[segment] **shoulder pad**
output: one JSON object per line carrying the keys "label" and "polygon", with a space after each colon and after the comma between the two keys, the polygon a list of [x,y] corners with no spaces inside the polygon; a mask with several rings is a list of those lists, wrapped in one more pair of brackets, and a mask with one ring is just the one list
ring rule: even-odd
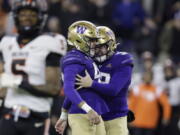
{"label": "shoulder pad", "polygon": [[1,39],[1,41],[9,41],[11,39],[17,38],[17,36],[15,35],[9,35],[7,36],[3,36]]}
{"label": "shoulder pad", "polygon": [[63,35],[59,34],[56,34],[54,38],[58,41],[59,44],[60,42],[60,49],[62,54],[65,55],[67,52],[67,43],[66,39]]}
{"label": "shoulder pad", "polygon": [[81,65],[85,64],[83,57],[83,56],[76,54],[78,53],[74,53],[71,51],[69,52],[68,52],[66,56],[65,55],[61,61],[61,64],[63,67],[67,65],[74,64],[81,64]]}
{"label": "shoulder pad", "polygon": [[40,35],[38,39],[41,41],[39,42],[43,42],[42,45],[42,46],[48,50],[48,51],[52,53],[56,53],[62,55],[63,57],[66,53],[67,49],[67,45],[66,40],[62,35],[58,34],[55,35],[57,36],[52,36],[48,34],[43,34],[45,35]]}
{"label": "shoulder pad", "polygon": [[123,65],[128,65],[133,66],[133,59],[132,55],[128,54],[130,53],[124,52],[118,52],[114,55],[117,55],[115,56],[119,58],[116,59],[119,59],[122,66]]}
{"label": "shoulder pad", "polygon": [[47,32],[43,33],[43,35],[47,35],[50,36],[55,37],[56,34],[52,32]]}
{"label": "shoulder pad", "polygon": [[52,37],[56,37],[60,36],[64,37],[64,36],[58,33],[51,32],[47,32],[42,34],[48,36]]}
{"label": "shoulder pad", "polygon": [[12,41],[14,44],[14,42],[17,37],[16,35],[10,35],[2,37],[1,41],[0,42],[0,50],[4,48],[5,46],[6,48],[8,44],[12,44]]}
{"label": "shoulder pad", "polygon": [[42,38],[46,40],[48,40],[51,39],[49,40],[54,39],[54,38],[55,37],[49,34],[43,34],[41,35],[40,35],[36,38]]}

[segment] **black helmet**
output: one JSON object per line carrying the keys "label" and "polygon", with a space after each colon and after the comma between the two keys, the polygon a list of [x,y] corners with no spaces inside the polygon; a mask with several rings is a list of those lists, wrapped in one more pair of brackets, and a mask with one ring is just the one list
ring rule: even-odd
{"label": "black helmet", "polygon": [[[47,16],[47,4],[46,0],[15,0],[12,7],[13,16],[14,18],[15,24],[19,33],[22,34],[33,34],[39,32],[43,27],[45,23]],[[19,22],[18,16],[19,12],[22,9],[30,9],[36,11],[38,14],[38,20],[36,24],[32,26],[21,26]]]}

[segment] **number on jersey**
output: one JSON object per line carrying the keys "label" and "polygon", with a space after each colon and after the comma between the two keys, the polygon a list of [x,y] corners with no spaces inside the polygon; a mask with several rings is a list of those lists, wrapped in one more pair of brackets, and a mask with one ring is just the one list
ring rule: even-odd
{"label": "number on jersey", "polygon": [[94,63],[93,62],[94,72],[94,79],[99,79],[100,77],[100,72],[96,64]]}
{"label": "number on jersey", "polygon": [[16,75],[21,75],[25,78],[29,78],[28,77],[27,73],[26,73],[22,70],[18,68],[18,66],[21,67],[25,66],[25,59],[14,59],[12,62],[12,73]]}
{"label": "number on jersey", "polygon": [[98,80],[99,83],[108,84],[110,81],[110,74],[106,73],[100,72],[100,78]]}
{"label": "number on jersey", "polygon": [[104,83],[107,84],[110,82],[110,74],[102,72],[100,72],[96,64],[94,63],[93,62],[94,72],[94,79],[98,79],[99,84],[100,83]]}

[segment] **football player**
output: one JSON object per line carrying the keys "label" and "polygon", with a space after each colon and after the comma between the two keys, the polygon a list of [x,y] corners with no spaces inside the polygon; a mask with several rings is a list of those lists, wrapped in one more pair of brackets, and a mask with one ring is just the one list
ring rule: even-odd
{"label": "football player", "polygon": [[[68,116],[68,121],[73,135],[105,135],[105,131],[104,124],[100,116],[102,114],[107,112],[108,110],[107,106],[105,102],[96,91],[94,91],[88,88],[84,88],[80,91],[77,92],[75,84],[75,79],[77,74],[84,76],[86,70],[93,79],[96,80],[99,78],[99,71],[97,67],[91,57],[93,57],[95,53],[95,47],[97,39],[97,33],[96,26],[90,22],[86,21],[77,21],[70,26],[68,30],[68,40],[69,44],[75,46],[75,49],[67,53],[67,54],[62,60],[62,71],[64,75],[64,92],[68,99],[73,103],[69,106],[68,111],[69,115]],[[55,126],[57,132],[61,133],[62,119],[66,119],[67,117],[66,113],[64,112],[66,108],[63,108],[61,118],[57,122]]]}
{"label": "football player", "polygon": [[102,115],[105,124],[106,132],[107,135],[128,135],[127,121],[128,107],[127,102],[127,98],[128,86],[130,85],[132,72],[133,62],[132,56],[125,52],[115,52],[115,50],[117,46],[114,33],[113,32],[110,28],[103,26],[101,26],[97,27],[100,37],[98,41],[99,44],[97,46],[95,50],[96,50],[95,57],[94,59],[98,65],[100,71],[101,77],[98,81],[94,80],[94,82],[86,71],[86,76],[84,77],[78,75],[77,81],[80,81],[76,84],[81,86],[78,88],[90,87],[97,92],[98,92],[105,96],[103,96],[110,110],[108,113]]}
{"label": "football player", "polygon": [[[128,135],[127,120],[127,115],[129,111],[128,109],[127,100],[127,95],[128,87],[131,81],[131,77],[133,64],[132,56],[127,53],[123,52],[117,52],[115,51],[117,46],[115,36],[113,32],[110,28],[104,26],[100,26],[98,27],[97,27],[100,37],[98,40],[98,44],[96,45],[95,54],[94,60],[95,60],[99,68],[100,72],[100,79],[96,80],[92,80],[92,79],[88,72],[87,71],[85,77],[78,75],[76,80],[79,82],[75,83],[80,86],[76,89],[79,89],[80,92],[82,87],[83,88],[89,88],[90,86],[91,90],[93,90],[101,94],[104,98],[110,110],[108,113],[102,114],[102,118],[103,118],[106,130],[106,134],[109,135]],[[68,109],[68,107],[71,103],[67,100],[63,107]],[[62,126],[62,131],[64,128],[64,126]],[[65,119],[64,120],[62,123],[64,123]]]}
{"label": "football player", "polygon": [[0,88],[7,88],[7,93],[4,106],[5,106],[3,116],[0,121],[0,135],[20,135],[18,134],[27,135],[42,135],[44,131],[44,124],[46,119],[48,118],[52,102],[52,97],[53,97],[59,94],[60,87],[59,66],[59,61],[60,57],[66,53],[66,42],[64,37],[60,35],[43,35],[41,31],[45,22],[46,17],[47,5],[44,0],[16,0],[13,4],[13,13],[15,24],[17,28],[18,34],[17,36],[6,36],[2,38],[0,45],[0,51],[2,52],[4,61],[4,72],[0,76]]}

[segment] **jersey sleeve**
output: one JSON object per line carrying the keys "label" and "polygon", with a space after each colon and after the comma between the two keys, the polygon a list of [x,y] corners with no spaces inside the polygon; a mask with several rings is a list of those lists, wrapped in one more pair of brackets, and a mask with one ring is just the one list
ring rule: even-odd
{"label": "jersey sleeve", "polygon": [[96,81],[93,81],[92,88],[98,92],[104,95],[112,96],[116,96],[122,89],[123,88],[130,83],[132,71],[132,67],[130,66],[123,66],[118,68],[113,72],[115,72],[111,78],[109,83],[108,84],[100,83]]}
{"label": "jersey sleeve", "polygon": [[50,53],[46,58],[46,66],[48,66],[59,67],[60,65],[59,60],[60,60],[62,56],[56,53]]}
{"label": "jersey sleeve", "polygon": [[69,110],[71,105],[71,101],[66,97],[63,102],[62,108],[63,108],[68,111]]}
{"label": "jersey sleeve", "polygon": [[60,45],[60,48],[59,53],[63,55],[65,55],[67,51],[67,43],[65,37],[59,34],[56,34],[54,38],[56,39],[59,45],[57,45],[57,49],[58,49]]}
{"label": "jersey sleeve", "polygon": [[75,91],[75,81],[76,75],[83,71],[84,70],[83,66],[82,66],[78,64],[69,64],[65,66],[63,70],[64,78],[64,91],[65,95],[72,103],[77,105],[81,103],[83,100],[77,91],[76,89]]}
{"label": "jersey sleeve", "polygon": [[133,66],[133,59],[132,55],[131,55],[127,53],[122,54],[124,53],[122,53],[120,57],[121,57],[121,60],[120,65],[126,65]]}
{"label": "jersey sleeve", "polygon": [[3,39],[3,37],[0,41],[0,51],[2,51]]}
{"label": "jersey sleeve", "polygon": [[7,42],[12,41],[6,36],[4,36],[0,41],[0,51],[2,51],[4,47],[7,43]]}
{"label": "jersey sleeve", "polygon": [[129,84],[131,80],[132,70],[133,65],[133,61],[132,56],[125,52],[120,52],[114,55],[116,56],[112,58],[113,68],[112,67],[113,72],[112,77],[111,75],[110,81],[107,85],[107,83],[100,83],[96,81],[93,81],[92,88],[99,92],[100,93],[104,95],[115,96],[120,92],[123,88],[128,87]]}
{"label": "jersey sleeve", "polygon": [[79,55],[72,53],[74,52],[69,52],[61,61],[61,65],[63,73],[64,79],[64,92],[66,96],[72,103],[77,105],[81,102],[83,101],[83,100],[75,88],[75,81],[76,75],[81,73],[86,68],[81,64],[83,64],[82,59]]}

